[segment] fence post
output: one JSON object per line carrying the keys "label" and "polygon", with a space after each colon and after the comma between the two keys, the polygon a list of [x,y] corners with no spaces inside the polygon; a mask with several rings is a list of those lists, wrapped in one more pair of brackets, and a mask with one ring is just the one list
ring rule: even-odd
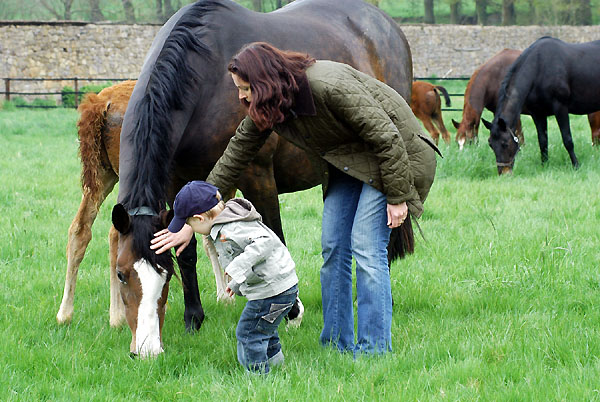
{"label": "fence post", "polygon": [[79,93],[78,84],[78,80],[76,76],[74,79],[74,83],[75,101],[75,108],[78,108],[78,103],[79,99],[78,98]]}
{"label": "fence post", "polygon": [[6,101],[10,101],[10,78],[5,78],[5,97]]}

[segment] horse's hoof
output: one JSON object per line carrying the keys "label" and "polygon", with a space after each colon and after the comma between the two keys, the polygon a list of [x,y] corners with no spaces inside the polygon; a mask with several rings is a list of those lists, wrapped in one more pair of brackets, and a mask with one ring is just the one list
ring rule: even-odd
{"label": "horse's hoof", "polygon": [[291,328],[295,329],[300,327],[303,318],[304,312],[304,307],[300,299],[298,297],[296,300],[297,302],[295,306],[296,308],[297,306],[297,315],[293,318],[288,320],[286,327],[286,330],[290,328]]}

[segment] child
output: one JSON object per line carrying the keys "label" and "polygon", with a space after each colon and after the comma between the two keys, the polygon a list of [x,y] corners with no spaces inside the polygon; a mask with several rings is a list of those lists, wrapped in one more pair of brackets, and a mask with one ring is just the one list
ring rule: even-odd
{"label": "child", "polygon": [[217,251],[220,264],[231,278],[226,290],[229,295],[237,294],[245,296],[248,300],[239,320],[236,330],[238,361],[251,372],[268,373],[272,366],[282,364],[284,360],[277,329],[280,323],[292,307],[298,293],[295,265],[288,250],[276,235],[262,222],[262,218],[251,203],[245,199],[235,198],[224,204],[216,187],[204,181],[193,181],[186,184],[176,196],[174,204],[174,216],[168,228],[157,233],[150,247],[160,253],[179,244],[177,255],[188,244],[194,232],[207,235],[214,244]]}

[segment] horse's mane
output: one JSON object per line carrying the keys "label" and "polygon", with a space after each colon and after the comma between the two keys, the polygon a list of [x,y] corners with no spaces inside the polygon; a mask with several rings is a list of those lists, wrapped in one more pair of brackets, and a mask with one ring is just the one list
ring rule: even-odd
{"label": "horse's mane", "polygon": [[203,17],[224,4],[214,0],[203,0],[192,5],[180,18],[168,36],[150,72],[144,95],[135,106],[134,115],[134,126],[131,134],[133,154],[133,171],[127,176],[125,185],[128,190],[122,200],[123,205],[128,209],[146,205],[156,212],[164,208],[166,203],[166,189],[169,182],[169,170],[172,159],[172,153],[170,135],[172,124],[172,115],[174,110],[182,110],[189,96],[194,82],[199,80],[200,75],[188,62],[187,58],[190,52],[195,52],[203,57],[211,57],[210,49],[199,39],[206,25]]}
{"label": "horse's mane", "polygon": [[[219,1],[203,0],[190,6],[176,23],[166,39],[160,52],[149,72],[149,76],[144,95],[135,106],[131,140],[133,167],[124,184],[127,191],[121,202],[127,211],[139,207],[147,207],[157,213],[166,207],[167,187],[170,178],[169,173],[173,154],[170,135],[172,127],[173,111],[183,109],[193,86],[201,78],[199,72],[188,64],[188,56],[192,51],[203,57],[210,57],[211,53],[207,45],[200,40],[206,30],[205,15],[225,5]],[[158,216],[142,216],[135,216],[133,224],[133,248],[140,258],[144,258],[155,267],[159,265],[173,273],[173,265],[171,253],[157,254],[149,248],[149,241],[156,230],[162,228],[162,223]]]}
{"label": "horse's mane", "polygon": [[[537,51],[537,45],[542,40],[547,39],[552,37],[545,36],[538,39],[531,45],[521,53],[521,54],[510,67],[505,76],[500,86],[498,94],[498,102],[496,108],[496,116],[499,116],[500,113],[508,95],[507,93],[507,89],[513,82],[513,80],[519,77],[523,64],[527,61],[531,54]],[[521,106],[525,99],[520,99]],[[517,115],[517,119],[520,114],[520,107]]]}

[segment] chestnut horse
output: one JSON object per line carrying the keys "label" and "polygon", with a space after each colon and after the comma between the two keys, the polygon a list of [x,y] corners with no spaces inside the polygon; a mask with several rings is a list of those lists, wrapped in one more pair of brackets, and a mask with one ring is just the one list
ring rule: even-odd
{"label": "chestnut horse", "polygon": [[[122,121],[135,81],[127,81],[104,89],[98,95],[88,93],[78,109],[80,116],[78,122],[79,152],[82,165],[81,176],[82,198],[78,211],[69,228],[67,250],[67,266],[64,293],[57,317],[59,323],[70,322],[73,314],[74,296],[78,270],[92,236],[91,228],[101,205],[118,181],[119,163],[119,140]],[[110,325],[117,326],[124,320],[124,307],[119,293],[115,271],[111,269]],[[109,237],[111,267],[116,264],[116,246],[117,234],[112,227]]]}
{"label": "chestnut horse", "polygon": [[[99,94],[87,93],[78,110],[80,117],[78,121],[79,151],[82,167],[81,174],[82,198],[78,211],[71,224],[68,232],[67,255],[67,267],[63,298],[57,317],[58,323],[66,323],[72,320],[74,305],[74,299],[78,270],[92,236],[91,229],[101,205],[118,181],[120,133],[123,117],[136,81],[126,81],[104,89]],[[119,291],[119,282],[116,271],[117,233],[112,225],[109,235],[110,273],[111,296],[110,301],[110,326],[120,326],[125,320],[125,309]],[[226,281],[216,257],[216,251],[210,242],[204,242],[205,249],[211,261],[216,280],[218,301],[230,301],[231,299],[225,292]],[[290,323],[296,327],[301,319],[301,311],[297,311],[298,315],[290,314],[292,318],[299,318]]]}
{"label": "chestnut horse", "polygon": [[566,43],[553,37],[542,37],[527,48],[511,66],[502,83],[499,91],[497,109],[493,122],[482,121],[490,131],[489,144],[495,154],[498,174],[512,172],[515,158],[520,146],[514,131],[522,110],[526,107],[534,122],[537,131],[542,163],[546,163],[548,159],[547,116],[554,115],[560,129],[563,143],[569,155],[574,168],[580,166],[574,151],[569,121],[569,114],[587,114],[600,110],[600,56],[600,40],[576,44]]}
{"label": "chestnut horse", "polygon": [[[475,70],[468,83],[465,91],[462,118],[460,123],[452,119],[452,123],[457,130],[455,139],[462,151],[465,143],[469,143],[477,138],[482,113],[485,108],[495,113],[497,103],[498,91],[505,75],[511,65],[517,58],[521,54],[521,50],[509,49],[503,49]],[[524,143],[520,118],[516,127],[515,132],[521,143]]]}
{"label": "chestnut horse", "polygon": [[[206,178],[245,114],[237,98],[236,89],[226,68],[229,60],[244,44],[255,41],[267,41],[280,48],[306,52],[319,59],[330,59],[346,63],[389,84],[406,99],[411,98],[412,62],[407,40],[395,22],[376,7],[358,0],[303,0],[268,14],[252,12],[231,1],[203,0],[180,9],[159,31],[150,49],[131,97],[124,119],[120,139],[119,202],[113,209],[113,223],[118,232],[117,274],[132,336],[131,351],[144,357],[157,355],[163,351],[161,333],[169,282],[174,269],[172,258],[168,253],[157,255],[148,247],[153,234],[167,225],[168,217],[164,210],[181,187],[190,180]],[[254,204],[266,223],[283,239],[279,214],[278,193],[291,192],[309,188],[319,184],[305,154],[273,134],[238,183],[238,188]],[[196,243],[194,239],[178,259],[184,289],[186,329],[198,329],[204,318],[196,277]],[[412,251],[413,235],[409,220],[397,230],[393,230],[389,248],[391,258]]]}
{"label": "chestnut horse", "polygon": [[421,120],[424,126],[434,140],[437,146],[439,140],[440,132],[444,141],[448,144],[450,143],[450,135],[445,126],[442,118],[440,92],[444,95],[446,106],[451,106],[450,98],[446,89],[441,86],[422,81],[414,81],[412,84],[412,92],[410,105],[413,112],[417,118]]}

